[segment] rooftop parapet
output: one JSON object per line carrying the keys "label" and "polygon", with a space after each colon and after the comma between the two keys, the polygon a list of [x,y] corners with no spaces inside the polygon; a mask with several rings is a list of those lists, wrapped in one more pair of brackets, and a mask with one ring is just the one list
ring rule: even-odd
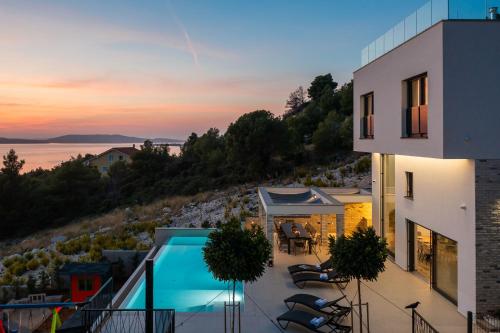
{"label": "rooftop parapet", "polygon": [[493,19],[498,19],[498,14],[493,9],[500,6],[500,0],[431,0],[390,29],[363,49],[361,53],[361,65],[364,66],[380,57],[435,24],[443,20]]}

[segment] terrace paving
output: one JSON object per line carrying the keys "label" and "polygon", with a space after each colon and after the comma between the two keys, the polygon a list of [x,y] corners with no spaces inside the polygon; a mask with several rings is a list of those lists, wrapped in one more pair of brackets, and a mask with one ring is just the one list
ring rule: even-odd
{"label": "terrace paving", "polygon": [[[411,332],[411,314],[409,310],[404,310],[405,306],[418,300],[421,304],[417,310],[441,333],[466,332],[466,319],[458,312],[456,307],[436,292],[430,289],[428,284],[416,276],[401,269],[389,260],[386,265],[386,270],[376,282],[363,282],[362,289],[362,302],[369,302],[370,332]],[[344,291],[350,301],[357,295],[356,283],[352,282],[343,292],[334,286],[319,284],[308,284],[302,291],[293,284],[287,269],[289,265],[300,263],[309,263],[314,264],[327,257],[325,250],[317,256],[313,255],[289,255],[275,249],[275,266],[267,269],[263,277],[256,282],[245,286],[245,305],[241,315],[241,332],[284,332],[276,325],[276,317],[287,310],[282,300],[296,293],[310,293],[328,299],[334,299],[340,297]],[[195,332],[224,332],[224,312],[211,313],[176,313],[176,332],[184,333]],[[291,323],[286,332],[306,332],[306,330]],[[356,313],[353,317],[355,332],[359,331],[358,324],[359,320]],[[350,325],[350,318],[344,323]]]}

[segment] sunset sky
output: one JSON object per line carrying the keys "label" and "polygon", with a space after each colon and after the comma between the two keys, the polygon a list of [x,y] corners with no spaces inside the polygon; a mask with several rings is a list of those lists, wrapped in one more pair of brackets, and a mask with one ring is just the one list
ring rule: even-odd
{"label": "sunset sky", "polygon": [[136,136],[185,138],[191,132],[202,132],[211,127],[225,128],[241,114],[258,109],[266,109],[281,115],[288,93],[300,85],[307,87],[314,76],[330,72],[341,83],[351,79],[353,70],[359,67],[361,48],[425,2],[421,0],[258,0],[246,1],[228,0],[126,1],[122,0],[36,1],[0,0],[0,137],[19,137],[42,138],[66,134],[117,133]]}

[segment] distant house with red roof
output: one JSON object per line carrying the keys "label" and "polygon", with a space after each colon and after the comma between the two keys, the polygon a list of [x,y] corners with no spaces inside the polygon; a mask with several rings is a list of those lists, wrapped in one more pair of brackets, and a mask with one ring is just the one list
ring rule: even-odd
{"label": "distant house with red roof", "polygon": [[130,163],[133,155],[140,151],[135,146],[129,147],[115,147],[111,148],[106,151],[87,161],[87,165],[93,167],[97,168],[100,173],[104,175],[108,173],[110,166],[116,162],[121,161],[128,163]]}

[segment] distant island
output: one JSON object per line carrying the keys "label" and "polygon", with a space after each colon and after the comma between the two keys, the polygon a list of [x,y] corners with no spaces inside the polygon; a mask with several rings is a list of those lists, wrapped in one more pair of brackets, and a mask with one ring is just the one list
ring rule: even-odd
{"label": "distant island", "polygon": [[56,143],[67,144],[90,143],[138,143],[150,140],[154,143],[183,143],[184,140],[165,138],[155,138],[151,139],[113,134],[109,135],[105,134],[95,134],[89,135],[71,134],[45,139],[33,139],[11,138],[6,138],[0,137],[0,144],[39,144]]}

